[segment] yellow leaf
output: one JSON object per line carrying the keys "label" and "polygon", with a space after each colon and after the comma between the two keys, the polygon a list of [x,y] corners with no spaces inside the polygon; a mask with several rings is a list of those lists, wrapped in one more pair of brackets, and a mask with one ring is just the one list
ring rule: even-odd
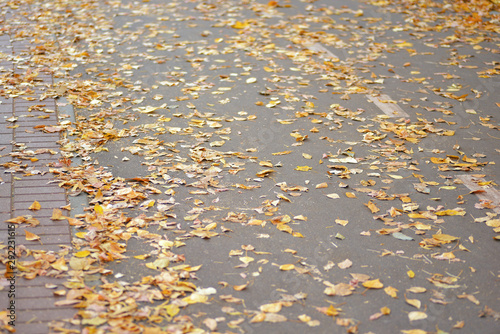
{"label": "yellow leaf", "polygon": [[98,204],[97,203],[94,207],[95,212],[100,215],[102,215],[104,212],[103,207]]}
{"label": "yellow leaf", "polygon": [[406,290],[413,293],[423,293],[427,291],[426,288],[420,287],[412,287]]}
{"label": "yellow leaf", "polygon": [[236,291],[241,291],[247,288],[249,284],[249,282],[245,283],[247,284],[239,285],[232,286],[234,287],[232,288]]}
{"label": "yellow leaf", "polygon": [[397,294],[398,290],[395,288],[391,286],[389,286],[384,289],[385,293],[392,297],[393,298],[397,298]]}
{"label": "yellow leaf", "polygon": [[254,258],[246,256],[242,257],[239,258],[241,262],[245,263],[249,263],[255,260],[254,259]]}
{"label": "yellow leaf", "polygon": [[368,207],[372,213],[376,213],[380,211],[380,209],[371,201],[367,202],[369,203],[364,203],[364,205]]}
{"label": "yellow leaf", "polygon": [[184,301],[188,303],[189,304],[201,303],[205,303],[208,301],[208,297],[209,296],[196,293],[192,293],[191,295],[187,297],[182,299]]}
{"label": "yellow leaf", "polygon": [[84,239],[87,234],[87,232],[78,232],[74,234],[79,238]]}
{"label": "yellow leaf", "polygon": [[170,317],[174,317],[175,316],[179,313],[180,309],[179,306],[178,306],[174,304],[170,304],[165,307],[167,313]]}
{"label": "yellow leaf", "polygon": [[52,215],[51,220],[65,220],[63,219],[67,218],[62,215],[62,211],[58,209],[54,208],[53,211]]}
{"label": "yellow leaf", "polygon": [[427,318],[427,314],[423,312],[419,311],[412,311],[414,312],[410,312],[408,315],[410,321],[421,320],[425,319]]}
{"label": "yellow leaf", "polygon": [[464,211],[448,210],[444,210],[442,211],[438,211],[434,213],[438,216],[453,216],[458,215],[463,216],[467,213]]}
{"label": "yellow leaf", "polygon": [[266,314],[264,313],[259,313],[253,317],[250,321],[250,323],[259,323],[264,321],[266,317]]}
{"label": "yellow leaf", "polygon": [[302,314],[298,316],[298,319],[302,322],[308,322],[312,320],[313,319],[309,316],[305,314]]}
{"label": "yellow leaf", "polygon": [[41,208],[41,206],[39,202],[35,200],[30,206],[29,209],[35,211],[40,210]]}
{"label": "yellow leaf", "polygon": [[448,163],[449,161],[448,159],[444,159],[435,157],[431,157],[431,162],[433,162],[435,164],[439,164]]}
{"label": "yellow leaf", "polygon": [[329,185],[325,182],[323,183],[321,183],[315,186],[316,190],[317,189],[327,188],[328,186]]}
{"label": "yellow leaf", "polygon": [[276,225],[276,228],[281,231],[284,232],[286,232],[292,234],[293,232],[292,228],[289,226],[283,223],[280,223]]}
{"label": "yellow leaf", "polygon": [[391,311],[388,307],[382,307],[380,310],[380,312],[384,315],[388,315],[392,312]]}
{"label": "yellow leaf", "polygon": [[208,224],[205,228],[205,230],[211,230],[216,228],[217,227],[217,223],[212,223]]}
{"label": "yellow leaf", "polygon": [[277,194],[277,197],[291,203],[291,200],[287,197],[282,194]]}
{"label": "yellow leaf", "polygon": [[74,254],[75,257],[82,258],[87,256],[90,255],[91,252],[88,250],[82,250],[84,251],[80,251]]}
{"label": "yellow leaf", "polygon": [[279,267],[279,269],[283,271],[287,271],[295,269],[295,265],[293,264],[284,264]]}
{"label": "yellow leaf", "polygon": [[413,278],[415,277],[415,273],[411,270],[407,271],[407,274],[409,278]]}
{"label": "yellow leaf", "polygon": [[495,228],[500,227],[500,219],[492,219],[485,222],[485,223],[487,226]]}
{"label": "yellow leaf", "polygon": [[326,315],[335,317],[335,316],[339,314],[339,311],[332,305],[330,305],[327,310],[326,313]]}
{"label": "yellow leaf", "polygon": [[434,237],[432,238],[444,244],[450,243],[460,238],[452,236],[451,235],[443,234],[436,234],[432,236]]}
{"label": "yellow leaf", "polygon": [[293,152],[289,150],[290,151],[285,151],[272,153],[272,155],[277,156],[283,155],[287,155]]}
{"label": "yellow leaf", "polygon": [[346,197],[351,198],[357,198],[355,194],[351,192],[347,192],[345,193]]}
{"label": "yellow leaf", "polygon": [[277,303],[264,304],[259,307],[262,312],[269,313],[277,313],[281,311],[282,307],[282,303],[280,302],[275,302]]}
{"label": "yellow leaf", "polygon": [[383,283],[381,283],[379,279],[373,279],[375,280],[370,280],[365,282],[362,284],[365,288],[372,289],[378,289],[383,288]]}
{"label": "yellow leaf", "polygon": [[348,220],[345,220],[337,219],[336,218],[335,223],[340,225],[345,226],[348,224]]}
{"label": "yellow leaf", "polygon": [[412,306],[416,307],[418,310],[421,306],[421,301],[417,299],[408,299],[405,294],[405,299],[406,303],[407,303]]}
{"label": "yellow leaf", "polygon": [[298,166],[294,169],[300,171],[304,171],[306,172],[313,169],[311,168],[313,167],[307,166]]}
{"label": "yellow leaf", "polygon": [[428,332],[424,330],[418,329],[413,329],[409,330],[402,330],[400,331],[404,334],[428,334]]}
{"label": "yellow leaf", "polygon": [[24,230],[24,231],[26,235],[26,240],[29,241],[35,241],[40,240],[40,237],[37,235],[33,233],[26,230]]}
{"label": "yellow leaf", "polygon": [[243,29],[249,26],[250,25],[246,22],[242,22],[238,21],[230,27],[233,27],[231,28],[238,29]]}
{"label": "yellow leaf", "polygon": [[52,267],[57,270],[62,271],[66,271],[69,269],[68,266],[67,266],[64,258],[59,258],[59,259],[52,263],[51,266]]}
{"label": "yellow leaf", "polygon": [[272,169],[265,169],[267,170],[263,170],[257,173],[256,176],[260,177],[264,177],[270,175],[268,174],[272,173],[276,171]]}

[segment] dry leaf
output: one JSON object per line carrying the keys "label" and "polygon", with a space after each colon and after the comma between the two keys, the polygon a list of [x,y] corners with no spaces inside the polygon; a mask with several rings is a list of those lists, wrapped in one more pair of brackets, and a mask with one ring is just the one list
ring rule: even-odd
{"label": "dry leaf", "polygon": [[29,209],[30,210],[36,211],[41,209],[41,206],[39,202],[35,200],[30,206]]}
{"label": "dry leaf", "polygon": [[62,211],[59,209],[54,208],[53,211],[52,215],[51,220],[55,220],[55,221],[59,220],[63,220],[67,218],[62,215]]}
{"label": "dry leaf", "polygon": [[408,314],[408,317],[410,321],[422,320],[427,318],[427,314],[423,312],[419,311],[413,311]]}
{"label": "dry leaf", "polygon": [[370,280],[365,282],[362,284],[365,288],[372,289],[380,289],[384,287],[384,286],[380,281],[379,279],[373,279],[375,280]]}
{"label": "dry leaf", "polygon": [[405,294],[405,299],[406,303],[407,303],[412,306],[416,307],[418,310],[421,306],[421,301],[417,299],[408,299]]}
{"label": "dry leaf", "polygon": [[422,287],[412,287],[406,290],[413,293],[425,293],[427,291],[426,288]]}
{"label": "dry leaf", "polygon": [[341,269],[346,269],[351,267],[353,263],[348,259],[345,260],[337,264],[337,266]]}
{"label": "dry leaf", "polygon": [[340,225],[345,226],[348,224],[348,220],[346,220],[336,219],[335,222],[336,223]]}
{"label": "dry leaf", "polygon": [[279,269],[283,271],[287,271],[295,269],[295,265],[293,264],[284,264],[279,267]]}
{"label": "dry leaf", "polygon": [[40,237],[37,235],[33,233],[26,230],[24,230],[26,236],[26,240],[29,241],[36,241],[40,240]]}
{"label": "dry leaf", "polygon": [[387,294],[393,298],[398,298],[397,295],[398,290],[395,288],[391,286],[389,286],[384,289],[384,290],[386,293]]}
{"label": "dry leaf", "polygon": [[262,312],[269,313],[276,313],[280,312],[282,308],[282,304],[281,302],[277,302],[277,303],[264,304],[259,307]]}

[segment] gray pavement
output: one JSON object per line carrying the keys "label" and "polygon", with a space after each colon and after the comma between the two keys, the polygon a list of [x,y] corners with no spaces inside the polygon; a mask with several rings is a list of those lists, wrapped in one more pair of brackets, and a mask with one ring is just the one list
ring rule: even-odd
{"label": "gray pavement", "polygon": [[[47,66],[53,71],[54,85],[46,85],[46,96],[59,100],[60,151],[64,159],[50,169],[70,196],[73,237],[70,253],[61,255],[68,265],[59,283],[66,297],[57,305],[75,310],[73,318],[52,325],[51,332],[100,333],[171,333],[194,332],[249,333],[498,333],[500,313],[500,261],[497,255],[500,226],[499,168],[500,16],[490,1],[467,2],[353,1],[171,1],[134,1],[31,3],[29,7],[2,6],[3,12],[29,17],[36,29],[25,38],[34,44],[28,67]],[[8,33],[22,37],[23,25],[7,26]]]}

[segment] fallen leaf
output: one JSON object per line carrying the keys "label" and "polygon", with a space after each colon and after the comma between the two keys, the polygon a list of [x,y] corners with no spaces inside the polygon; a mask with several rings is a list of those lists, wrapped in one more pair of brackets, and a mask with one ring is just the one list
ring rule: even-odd
{"label": "fallen leaf", "polygon": [[341,269],[346,269],[351,267],[353,263],[348,259],[345,260],[337,264],[337,266]]}
{"label": "fallen leaf", "polygon": [[36,241],[40,240],[40,237],[37,235],[33,233],[26,230],[24,230],[26,236],[26,240],[29,241]]}
{"label": "fallen leaf", "polygon": [[30,210],[36,211],[41,209],[41,206],[39,202],[35,200],[30,206],[29,209]]}
{"label": "fallen leaf", "polygon": [[367,202],[369,203],[364,203],[364,205],[368,207],[370,209],[371,213],[376,213],[380,211],[380,209],[371,201]]}
{"label": "fallen leaf", "polygon": [[428,290],[426,288],[422,287],[412,287],[406,290],[413,293],[424,293]]}
{"label": "fallen leaf", "polygon": [[278,303],[273,303],[261,305],[259,308],[262,312],[269,313],[276,313],[280,312],[282,308],[282,303],[280,302],[276,302]]}
{"label": "fallen leaf", "polygon": [[348,220],[345,220],[337,219],[336,218],[335,223],[340,225],[345,226],[348,224]]}
{"label": "fallen leaf", "polygon": [[53,220],[57,221],[58,220],[62,220],[66,219],[66,217],[62,215],[62,211],[59,209],[54,208],[53,211],[52,215],[50,219]]}
{"label": "fallen leaf", "polygon": [[293,264],[284,264],[279,267],[279,269],[283,271],[287,271],[295,269],[295,265]]}
{"label": "fallen leaf", "polygon": [[421,301],[417,299],[408,299],[405,294],[405,299],[406,303],[417,308],[418,309],[420,309],[421,305]]}
{"label": "fallen leaf", "polygon": [[365,288],[372,289],[380,289],[384,287],[384,286],[380,281],[379,279],[373,279],[375,280],[370,280],[365,282],[362,284]]}
{"label": "fallen leaf", "polygon": [[398,289],[395,288],[391,286],[389,286],[384,289],[384,290],[386,293],[387,294],[393,298],[398,298],[397,295]]}
{"label": "fallen leaf", "polygon": [[426,313],[425,312],[417,311],[413,311],[409,313],[408,312],[408,317],[410,321],[423,320],[427,318],[428,317]]}

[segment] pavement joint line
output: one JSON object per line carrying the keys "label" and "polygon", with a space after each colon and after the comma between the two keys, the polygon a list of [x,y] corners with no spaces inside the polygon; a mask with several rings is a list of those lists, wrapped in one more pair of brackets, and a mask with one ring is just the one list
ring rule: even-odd
{"label": "pavement joint line", "polygon": [[[482,178],[475,177],[471,175],[459,175],[457,178],[462,181],[465,186],[472,192],[475,192],[475,194],[480,200],[491,201],[492,204],[496,206],[493,210],[497,213],[500,213],[500,191],[492,187],[485,187],[476,183],[479,182],[484,182],[486,181]],[[477,192],[481,190],[483,192]]]}
{"label": "pavement joint line", "polygon": [[312,51],[321,52],[325,54],[329,58],[339,59],[339,57],[337,56],[320,43],[313,43],[315,44],[311,44],[305,45],[307,49],[311,50]]}
{"label": "pavement joint line", "polygon": [[397,103],[387,102],[383,101],[394,101],[389,95],[383,94],[378,95],[380,96],[365,95],[371,101],[383,112],[388,116],[395,118],[406,117],[410,117]]}

